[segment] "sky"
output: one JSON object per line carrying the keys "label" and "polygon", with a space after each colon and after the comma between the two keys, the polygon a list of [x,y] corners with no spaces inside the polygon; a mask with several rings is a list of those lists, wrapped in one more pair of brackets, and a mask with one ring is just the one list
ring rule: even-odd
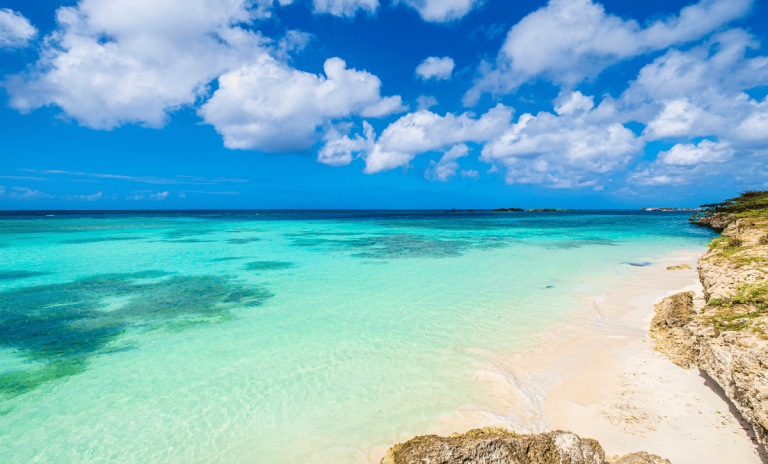
{"label": "sky", "polygon": [[768,189],[768,17],[765,1],[738,0],[660,1],[353,0],[0,0],[0,210],[87,209],[305,208],[416,209],[524,207],[591,208],[690,207],[735,196],[743,190]]}

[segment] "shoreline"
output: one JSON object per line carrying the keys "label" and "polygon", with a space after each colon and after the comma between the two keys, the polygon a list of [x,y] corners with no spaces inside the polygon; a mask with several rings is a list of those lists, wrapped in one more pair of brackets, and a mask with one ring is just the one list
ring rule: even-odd
{"label": "shoreline", "polygon": [[[677,252],[653,262],[652,266],[635,268],[630,276],[618,278],[605,295],[595,298],[571,319],[548,330],[534,348],[507,358],[489,353],[490,364],[479,366],[475,380],[492,384],[491,395],[499,406],[492,411],[476,407],[467,407],[445,415],[425,433],[444,436],[483,427],[498,427],[525,434],[564,430],[599,441],[608,456],[623,455],[641,450],[664,457],[672,462],[734,462],[759,464],[768,462],[747,424],[716,383],[698,369],[685,370],[673,364],[667,357],[653,349],[653,341],[648,334],[655,304],[667,296],[684,291],[693,291],[700,297],[703,291],[695,269],[701,252]],[[369,453],[370,463],[379,464],[389,447],[414,437],[401,435],[385,445],[378,446]],[[687,264],[693,269],[670,271],[667,266]]]}

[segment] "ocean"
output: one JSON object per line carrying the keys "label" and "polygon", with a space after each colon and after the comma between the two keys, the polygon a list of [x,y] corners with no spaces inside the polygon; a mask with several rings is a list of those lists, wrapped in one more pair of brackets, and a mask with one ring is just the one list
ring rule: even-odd
{"label": "ocean", "polygon": [[262,463],[267,464],[368,463],[372,452],[413,434],[427,433],[438,422],[464,408],[482,409],[523,430],[528,426],[517,415],[501,414],[488,383],[477,380],[476,372],[497,356],[509,357],[539,344],[544,334],[588,311],[590,298],[597,298],[618,281],[630,279],[636,269],[677,251],[700,251],[715,233],[687,224],[690,213],[599,210],[564,212],[306,211],[0,212],[0,463]]}

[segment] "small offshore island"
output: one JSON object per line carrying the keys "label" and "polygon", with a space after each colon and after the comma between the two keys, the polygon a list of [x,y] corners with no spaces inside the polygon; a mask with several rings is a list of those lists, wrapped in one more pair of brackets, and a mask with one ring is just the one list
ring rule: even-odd
{"label": "small offshore island", "polygon": [[[722,235],[710,242],[708,249],[698,261],[697,270],[703,293],[703,299],[691,291],[669,295],[656,304],[649,334],[655,342],[654,349],[665,355],[676,365],[684,369],[700,369],[718,385],[752,430],[763,451],[768,447],[768,191],[753,191],[717,204],[703,205],[704,209],[690,218],[691,224],[710,228]],[[499,427],[488,427],[446,437],[434,435],[420,436],[390,448],[381,464],[445,463],[548,464],[670,464],[668,459],[641,451],[623,456],[608,458],[598,441],[560,430],[534,435],[521,435]],[[692,269],[688,264],[666,267],[670,271]]]}

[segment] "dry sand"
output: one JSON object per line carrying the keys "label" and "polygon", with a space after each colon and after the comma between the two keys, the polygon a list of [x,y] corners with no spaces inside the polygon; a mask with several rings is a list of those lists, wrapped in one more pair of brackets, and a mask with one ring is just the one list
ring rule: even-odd
{"label": "dry sand", "polygon": [[[599,441],[608,455],[621,455],[641,450],[665,457],[675,464],[688,463],[755,463],[768,462],[753,437],[749,427],[718,386],[704,372],[697,369],[685,370],[673,364],[664,356],[653,349],[653,340],[646,335],[654,313],[653,305],[665,297],[681,291],[694,291],[701,297],[701,288],[695,268],[698,255],[678,255],[638,271],[638,278],[630,288],[619,288],[602,301],[594,303],[594,308],[606,321],[606,330],[602,337],[599,329],[587,336],[595,342],[594,356],[581,363],[575,373],[548,393],[544,408],[549,428],[568,430]],[[692,270],[667,271],[666,266],[684,264],[691,264]]]}

